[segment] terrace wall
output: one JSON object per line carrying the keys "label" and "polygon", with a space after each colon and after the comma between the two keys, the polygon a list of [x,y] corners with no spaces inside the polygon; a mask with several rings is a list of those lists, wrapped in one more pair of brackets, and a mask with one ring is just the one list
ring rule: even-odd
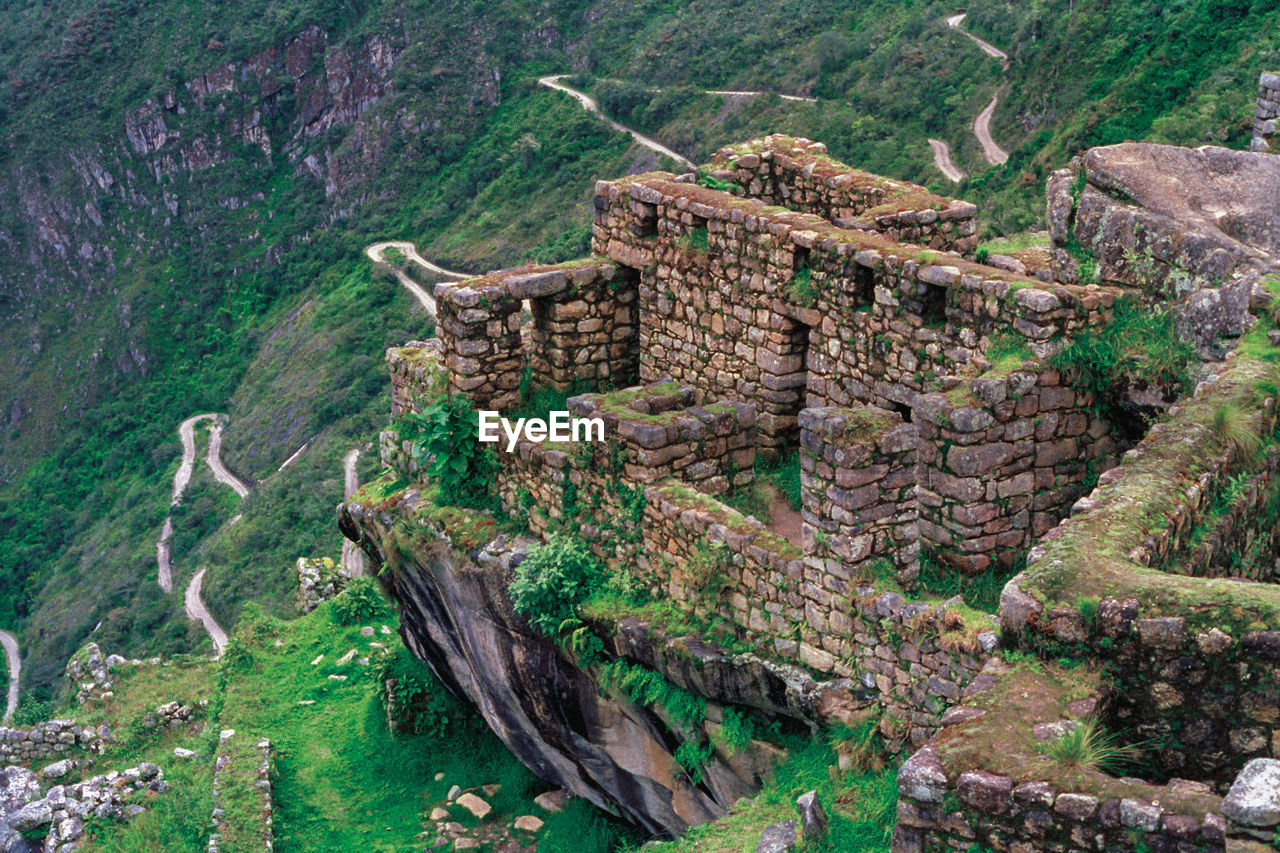
{"label": "terrace wall", "polygon": [[[1274,585],[1182,575],[1204,565],[1199,549],[1205,529],[1225,541],[1262,542],[1263,550],[1256,558],[1264,573],[1274,567],[1274,520],[1265,513],[1214,513],[1216,498],[1238,472],[1256,464],[1212,425],[1225,407],[1251,413],[1247,428],[1265,437],[1275,430],[1275,363],[1238,356],[1230,360],[1123,458],[1122,465],[1101,475],[1096,490],[1076,503],[1072,516],[1047,534],[1029,554],[1028,568],[1006,587],[999,610],[1006,633],[1028,647],[1074,656],[1089,654],[1100,660],[1114,693],[1109,721],[1135,738],[1159,744],[1151,753],[1150,772],[1156,776],[1191,775],[1225,786],[1249,759],[1280,755],[1280,594]],[[1264,497],[1251,499],[1271,506],[1277,498],[1273,485]]]}

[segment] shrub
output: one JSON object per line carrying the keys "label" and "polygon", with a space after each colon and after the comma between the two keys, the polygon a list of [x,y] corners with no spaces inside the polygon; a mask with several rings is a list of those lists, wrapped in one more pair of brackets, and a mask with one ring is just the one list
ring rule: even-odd
{"label": "shrub", "polygon": [[478,439],[478,417],[465,397],[445,395],[425,407],[420,414],[407,415],[401,422],[400,431],[401,438],[414,442],[414,453],[419,465],[440,482],[439,501],[445,505],[472,508],[491,508],[494,502],[491,490],[495,467],[492,450],[481,445]]}
{"label": "shrub", "polygon": [[1041,749],[1048,757],[1067,766],[1092,769],[1113,775],[1117,774],[1141,758],[1141,751],[1138,746],[1121,744],[1117,736],[1106,732],[1095,717],[1080,722],[1067,733],[1043,745]]}
{"label": "shrub", "polygon": [[351,625],[375,621],[384,617],[388,612],[388,607],[373,579],[368,577],[357,577],[352,579],[345,590],[332,600],[332,611],[334,619],[339,625]]}
{"label": "shrub", "polygon": [[447,692],[428,668],[405,648],[399,647],[395,653],[384,660],[376,673],[379,686],[394,681],[394,687],[388,687],[382,694],[384,706],[396,729],[402,732],[435,736],[444,734],[452,721],[465,719],[465,712],[459,702]]}
{"label": "shrub", "polygon": [[1116,302],[1113,322],[1101,330],[1091,330],[1079,335],[1071,344],[1050,358],[1051,366],[1076,375],[1075,386],[1095,392],[1100,406],[1114,403],[1120,391],[1131,385],[1148,385],[1173,394],[1182,394],[1190,388],[1188,366],[1195,354],[1194,348],[1180,338],[1173,315],[1166,309],[1147,310],[1131,300],[1123,299]]}
{"label": "shrub", "polygon": [[787,286],[789,294],[794,302],[803,306],[811,306],[816,303],[818,294],[812,279],[812,269],[806,264],[802,264],[795,272],[793,279]]}
{"label": "shrub", "polygon": [[547,636],[555,634],[564,621],[575,616],[577,606],[604,581],[606,574],[604,567],[582,542],[570,536],[556,534],[545,544],[535,547],[516,569],[509,590],[515,611],[526,617],[539,632]]}

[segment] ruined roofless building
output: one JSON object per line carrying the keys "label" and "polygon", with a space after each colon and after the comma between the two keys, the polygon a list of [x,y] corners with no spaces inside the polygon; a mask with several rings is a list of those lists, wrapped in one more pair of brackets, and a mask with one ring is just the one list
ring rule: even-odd
{"label": "ruined roofless building", "polygon": [[[1012,850],[1264,850],[1280,824],[1280,591],[1274,586],[1280,501],[1274,433],[1280,350],[1273,345],[1280,246],[1280,158],[1264,153],[1127,144],[1092,150],[1047,181],[1051,247],[1039,264],[999,257],[977,263],[975,206],[843,166],[810,141],[774,136],[720,150],[701,176],[653,173],[597,183],[591,259],[515,269],[436,287],[439,339],[388,352],[397,415],[445,393],[468,397],[478,409],[517,405],[523,378],[565,390],[587,381],[608,390],[570,398],[573,414],[605,419],[607,441],[579,446],[526,441],[498,457],[497,489],[507,512],[527,523],[529,537],[499,536],[485,513],[436,508],[401,439],[384,432],[383,457],[394,472],[342,507],[341,525],[386,571],[408,644],[539,774],[664,835],[719,815],[758,782],[764,758],[710,754],[700,780],[670,769],[679,742],[713,737],[714,718],[691,730],[658,709],[601,696],[597,672],[529,629],[504,596],[512,568],[539,539],[566,526],[657,597],[752,646],[745,657],[622,613],[586,616],[608,659],[648,668],[708,701],[817,725],[845,722],[870,701],[883,707],[882,734],[904,754],[895,851]],[[1122,305],[1171,306],[1183,334],[1202,351],[1194,390],[1173,401],[1145,389],[1159,423],[1113,422],[1087,385],[1050,360],[1073,341],[1108,328]],[[798,542],[716,499],[751,482],[756,456],[800,455],[803,508]],[[1045,756],[1045,747],[1090,717],[1125,739],[1155,743],[1133,778],[1065,766]],[[912,592],[922,551],[951,573],[1021,568],[1003,594],[998,618]],[[716,571],[701,565],[710,544]]]}

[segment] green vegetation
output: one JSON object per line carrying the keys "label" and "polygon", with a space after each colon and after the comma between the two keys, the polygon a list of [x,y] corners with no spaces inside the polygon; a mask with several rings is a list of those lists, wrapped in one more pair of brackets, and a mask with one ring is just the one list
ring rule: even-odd
{"label": "green vegetation", "polygon": [[1214,432],[1223,446],[1231,451],[1238,465],[1248,466],[1257,461],[1264,445],[1264,439],[1253,422],[1255,418],[1235,404],[1226,404],[1213,410],[1211,423]]}
{"label": "green vegetation", "polygon": [[515,611],[524,616],[544,635],[551,636],[558,632],[562,623],[576,615],[576,608],[606,579],[606,570],[600,562],[580,540],[563,534],[554,534],[546,543],[534,548],[515,570],[509,589]]}
{"label": "green vegetation", "polygon": [[1106,732],[1097,718],[1089,718],[1079,722],[1061,735],[1042,746],[1043,753],[1051,759],[1069,767],[1091,769],[1115,776],[1138,762],[1142,754],[1139,748],[1131,744],[1123,744],[1115,734]]}
{"label": "green vegetation", "polygon": [[1052,357],[1049,363],[1074,377],[1073,385],[1094,392],[1097,407],[1105,409],[1116,405],[1118,392],[1129,387],[1150,387],[1179,396],[1190,389],[1189,365],[1195,356],[1194,348],[1178,335],[1172,313],[1164,308],[1148,309],[1127,298],[1116,301],[1113,322],[1100,330],[1091,330],[1079,335],[1066,347]]}
{"label": "green vegetation", "polygon": [[386,601],[379,592],[375,582],[371,577],[363,576],[350,579],[346,589],[332,600],[332,612],[338,624],[348,626],[387,618],[392,615]]}
{"label": "green vegetation", "polygon": [[915,582],[925,593],[940,598],[949,598],[960,595],[968,606],[985,613],[995,613],[999,605],[1000,594],[1007,582],[1025,566],[1025,559],[1018,559],[1011,568],[1005,569],[995,565],[977,574],[966,575],[940,561],[932,550],[922,548],[920,555],[920,572]]}
{"label": "green vegetation", "polygon": [[460,396],[444,396],[424,407],[420,414],[407,414],[400,420],[399,431],[401,438],[413,442],[417,462],[439,485],[438,502],[448,506],[485,509],[495,507],[495,500],[489,488],[496,466],[493,450],[478,440],[478,416],[467,398]]}
{"label": "green vegetation", "polygon": [[802,306],[809,307],[813,306],[817,300],[818,292],[813,282],[811,269],[806,263],[797,268],[791,281],[787,286],[787,291],[792,301]]}
{"label": "green vegetation", "polygon": [[[753,850],[766,825],[796,816],[795,800],[800,794],[814,789],[832,821],[827,839],[821,844],[810,842],[802,849],[825,853],[879,853],[889,848],[897,803],[897,767],[886,763],[875,731],[878,719],[871,719],[852,730],[830,732],[826,737],[795,736],[782,738],[789,754],[757,796],[736,802],[727,816],[715,822],[694,827],[678,841],[649,844],[644,850],[658,853],[731,853]],[[848,756],[848,770],[837,770],[838,753]]]}

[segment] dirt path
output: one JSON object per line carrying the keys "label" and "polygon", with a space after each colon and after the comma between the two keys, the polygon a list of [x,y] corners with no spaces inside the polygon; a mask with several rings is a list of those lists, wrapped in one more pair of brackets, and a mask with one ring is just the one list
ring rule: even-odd
{"label": "dirt path", "polygon": [[990,122],[998,102],[998,95],[997,93],[975,119],[973,126],[974,132],[982,147],[984,156],[991,165],[999,165],[1008,161],[1008,153],[995,143],[990,134]]}
{"label": "dirt path", "polygon": [[935,165],[950,181],[958,183],[966,176],[952,161],[949,146],[946,142],[929,137],[928,142],[933,152]]}
{"label": "dirt path", "polygon": [[[352,541],[343,536],[342,543],[341,562],[346,574],[353,577],[366,574],[365,553]],[[356,464],[361,450],[357,447],[348,452],[343,460],[344,480],[344,500],[350,500],[359,488],[358,476],[356,470]]]}
{"label": "dirt path", "polygon": [[211,639],[214,649],[214,658],[220,658],[227,643],[227,636],[225,632],[208,611],[201,598],[203,579],[206,569],[202,568],[195,573],[184,593],[184,609],[189,619],[200,621]]}
{"label": "dirt path", "polygon": [[[365,249],[366,255],[376,263],[383,262],[383,255],[386,250],[393,248],[405,255],[407,259],[438,275],[448,278],[460,279],[471,277],[471,274],[449,270],[432,263],[418,254],[413,243],[405,241],[388,241],[372,244]],[[436,313],[436,304],[432,295],[421,285],[406,274],[403,270],[393,267],[393,272],[400,284],[405,287],[435,319]]]}
{"label": "dirt path", "polygon": [[211,429],[206,459],[216,480],[232,488],[242,500],[249,494],[249,487],[237,478],[224,466],[220,455],[222,439],[222,424],[220,420],[216,420]]}
{"label": "dirt path", "polygon": [[18,643],[15,637],[7,631],[0,630],[0,645],[3,645],[9,676],[9,681],[5,712],[0,722],[9,723],[16,711],[19,697],[21,666]]}
{"label": "dirt path", "polygon": [[803,523],[801,514],[792,508],[784,498],[778,497],[774,502],[770,510],[770,518],[769,529],[790,543],[798,547],[802,546],[802,527]]}
{"label": "dirt path", "polygon": [[[990,133],[990,123],[995,109],[998,103],[998,93],[995,93],[988,104],[976,117],[973,124],[973,131],[982,148],[985,159],[992,165],[999,165],[1008,161],[1008,154],[993,139]],[[1007,54],[984,40],[966,31],[960,29],[960,24],[965,20],[966,14],[956,14],[945,19],[948,26],[962,33],[977,45],[984,53],[1000,61],[1002,70],[1008,70],[1009,58]],[[937,160],[937,150],[935,146],[935,163]]]}
{"label": "dirt path", "polygon": [[[187,418],[178,426],[183,455],[173,482],[171,508],[179,505],[192,477],[196,456],[194,428],[202,420],[213,419],[205,460],[217,481],[231,488],[241,500],[249,494],[249,487],[226,468],[221,458],[222,432],[222,416],[216,413],[204,413]],[[201,622],[213,642],[216,657],[220,657],[228,637],[206,608],[201,597],[205,569],[201,568],[193,577],[184,593],[184,611],[189,618]],[[157,544],[158,585],[167,593],[172,592],[172,564],[171,541],[174,533],[171,513],[165,520]],[[227,524],[234,524],[242,517],[236,514]]]}
{"label": "dirt path", "polygon": [[613,120],[601,112],[595,100],[588,95],[561,82],[568,74],[539,77],[538,84],[565,93],[576,100],[588,111],[598,116],[613,129],[630,135],[636,143],[673,160],[688,170],[696,170],[696,164],[651,138]]}

